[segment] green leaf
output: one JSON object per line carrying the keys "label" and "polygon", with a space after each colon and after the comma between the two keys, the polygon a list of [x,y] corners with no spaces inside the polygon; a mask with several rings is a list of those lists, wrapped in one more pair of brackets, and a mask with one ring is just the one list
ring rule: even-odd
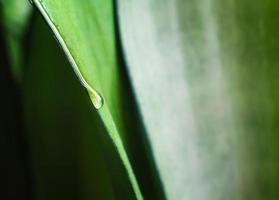
{"label": "green leaf", "polygon": [[211,0],[200,0],[196,1],[186,0],[159,1],[145,0],[138,1],[134,0],[128,1],[118,1],[118,13],[120,21],[120,31],[130,75],[147,131],[151,146],[168,199],[193,199],[197,200],[206,199],[210,200],[225,199],[274,199],[279,198],[278,184],[279,170],[278,144],[279,96],[279,66],[279,28],[278,24],[279,14],[279,3],[275,0],[262,1],[258,0],[235,0],[231,1]]}
{"label": "green leaf", "polygon": [[99,134],[106,134],[105,129],[100,126],[100,122],[94,109],[90,109],[91,103],[84,89],[80,84],[61,50],[55,41],[48,27],[39,15],[34,15],[31,26],[30,34],[29,47],[26,53],[26,64],[23,78],[24,108],[26,126],[32,159],[31,165],[34,176],[34,191],[35,199],[42,200],[58,200],[65,199],[74,200],[78,199],[82,200],[93,199],[115,199],[114,190],[119,188],[112,185],[111,175],[108,162],[105,159],[111,158],[105,155],[102,144],[105,140],[99,137]]}
{"label": "green leaf", "polygon": [[[100,1],[84,0],[80,2],[73,0],[63,2],[61,1],[46,0],[40,1],[37,0],[33,2],[44,17],[67,56],[75,72],[82,84],[88,91],[89,95],[101,118],[108,133],[111,138],[111,144],[107,146],[114,145],[114,149],[109,148],[111,153],[116,152],[122,161],[129,183],[123,184],[123,174],[121,179],[117,180],[113,179],[114,183],[123,189],[115,191],[118,199],[142,199],[143,193],[146,198],[157,199],[162,195],[160,186],[152,159],[148,153],[148,145],[144,137],[144,131],[141,122],[140,116],[137,111],[125,72],[124,66],[119,55],[115,30],[113,3],[111,0]],[[112,166],[112,172],[116,173],[117,166]],[[131,189],[133,195],[131,196]]]}

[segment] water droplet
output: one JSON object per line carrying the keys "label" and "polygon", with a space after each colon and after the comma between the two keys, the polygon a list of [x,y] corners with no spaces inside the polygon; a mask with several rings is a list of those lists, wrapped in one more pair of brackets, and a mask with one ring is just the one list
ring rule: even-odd
{"label": "water droplet", "polygon": [[94,106],[97,110],[99,109],[103,106],[104,102],[103,98],[94,90],[88,90],[89,95]]}

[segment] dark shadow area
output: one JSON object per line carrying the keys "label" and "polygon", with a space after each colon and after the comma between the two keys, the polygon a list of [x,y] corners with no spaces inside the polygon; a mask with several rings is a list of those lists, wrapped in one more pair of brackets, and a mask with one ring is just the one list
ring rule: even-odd
{"label": "dark shadow area", "polygon": [[4,38],[4,30],[2,24],[0,24],[0,89],[1,93],[0,100],[0,154],[1,158],[0,171],[0,177],[1,186],[0,199],[11,200],[16,200],[20,199],[25,200],[32,200],[32,182],[29,158],[29,151],[23,124],[23,116],[21,92],[19,87],[12,78],[10,62],[8,61],[7,45]]}

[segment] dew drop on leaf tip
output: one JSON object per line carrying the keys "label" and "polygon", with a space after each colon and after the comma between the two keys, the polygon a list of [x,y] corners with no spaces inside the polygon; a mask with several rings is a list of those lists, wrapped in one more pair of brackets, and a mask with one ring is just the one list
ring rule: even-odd
{"label": "dew drop on leaf tip", "polygon": [[94,106],[97,110],[101,109],[104,103],[104,101],[102,97],[95,91],[92,91],[88,90],[89,95]]}

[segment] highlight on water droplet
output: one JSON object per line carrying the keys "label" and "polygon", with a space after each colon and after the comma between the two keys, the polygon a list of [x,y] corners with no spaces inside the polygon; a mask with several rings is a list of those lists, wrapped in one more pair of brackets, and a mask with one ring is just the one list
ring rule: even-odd
{"label": "highlight on water droplet", "polygon": [[88,92],[91,100],[94,106],[97,110],[101,108],[103,106],[104,102],[103,98],[94,90],[91,89],[91,91],[89,88]]}

